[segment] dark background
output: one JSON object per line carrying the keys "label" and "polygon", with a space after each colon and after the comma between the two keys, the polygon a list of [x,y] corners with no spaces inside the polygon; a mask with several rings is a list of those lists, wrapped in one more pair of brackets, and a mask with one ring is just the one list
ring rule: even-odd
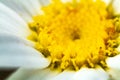
{"label": "dark background", "polygon": [[17,70],[18,69],[0,69],[0,80],[4,80]]}

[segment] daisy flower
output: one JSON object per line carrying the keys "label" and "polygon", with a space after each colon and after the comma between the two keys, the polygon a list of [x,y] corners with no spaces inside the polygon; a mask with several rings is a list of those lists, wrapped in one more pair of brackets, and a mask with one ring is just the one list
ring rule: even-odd
{"label": "daisy flower", "polygon": [[119,62],[120,58],[120,46],[119,48],[120,40],[120,16],[119,18],[120,12],[120,0],[23,0],[0,0],[0,69],[20,68],[18,70],[7,78],[7,80],[120,80],[119,74],[120,66]]}

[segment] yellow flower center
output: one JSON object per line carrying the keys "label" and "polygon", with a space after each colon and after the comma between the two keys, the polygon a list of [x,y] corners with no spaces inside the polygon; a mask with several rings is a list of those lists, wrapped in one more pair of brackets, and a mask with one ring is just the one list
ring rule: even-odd
{"label": "yellow flower center", "polygon": [[102,67],[106,67],[105,60],[107,57],[116,55],[117,53],[116,48],[118,47],[118,43],[116,39],[117,39],[119,31],[116,31],[116,29],[115,25],[117,20],[112,18],[111,14],[107,9],[107,5],[106,7],[105,3],[100,0],[92,1],[94,0],[80,0],[80,2],[77,2],[77,0],[72,0],[72,2],[63,3],[59,0],[52,0],[51,4],[50,4],[46,6],[42,7],[44,14],[38,15],[33,17],[33,22],[29,23],[29,25],[32,31],[33,31],[32,35],[28,38],[36,42],[35,48],[41,52],[45,57],[47,57],[51,58],[51,65],[49,65],[53,68],[58,68],[63,70],[67,68],[73,69],[77,70],[84,66],[93,68],[97,66],[98,65]]}

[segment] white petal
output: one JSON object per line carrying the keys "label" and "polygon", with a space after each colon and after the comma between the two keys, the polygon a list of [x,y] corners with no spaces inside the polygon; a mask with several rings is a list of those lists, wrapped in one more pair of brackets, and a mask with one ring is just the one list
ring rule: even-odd
{"label": "white petal", "polygon": [[39,0],[41,4],[41,5],[45,6],[43,5],[48,5],[49,4],[51,0]]}
{"label": "white petal", "polygon": [[114,15],[120,15],[120,0],[113,0],[113,3]]}
{"label": "white petal", "polygon": [[[31,69],[27,69],[21,68],[19,69],[10,76],[7,80],[28,80],[29,77],[33,75],[32,74],[37,70]],[[36,80],[36,79],[35,78],[35,80]]]}
{"label": "white petal", "polygon": [[23,38],[23,39],[17,36],[5,33],[0,33],[0,44],[7,43],[12,43],[10,44],[14,43],[19,44],[17,43],[24,44],[30,46],[34,46],[34,42],[33,44],[32,42],[28,40]]}
{"label": "white petal", "polygon": [[39,52],[33,48],[29,46],[29,45],[26,41],[18,39],[17,37],[12,36],[8,36],[2,35],[4,36],[0,36],[0,68],[14,68],[18,67],[33,68],[42,68],[47,67],[50,63],[50,61],[43,57],[43,55]]}
{"label": "white petal", "polygon": [[120,69],[117,69],[111,68],[106,72],[108,72],[110,76],[110,80],[120,80]]}
{"label": "white petal", "polygon": [[0,1],[12,9],[19,14],[22,18],[26,20],[27,22],[32,21],[32,16],[39,14],[41,12],[40,9],[41,6],[39,0],[23,0],[25,1],[21,0],[0,0]]}
{"label": "white petal", "polygon": [[101,0],[107,4],[105,5],[109,5],[110,4],[112,0]]}
{"label": "white petal", "polygon": [[24,70],[19,70],[11,76],[8,80],[89,80],[87,79],[92,80],[108,80],[109,76],[108,78],[107,72],[106,74],[103,70],[99,69],[101,70],[97,69],[99,70],[89,69],[83,69],[77,72],[67,71],[65,71],[61,73],[53,71],[49,70],[51,69],[36,70],[33,71],[29,70],[27,71],[23,69]]}
{"label": "white petal", "polygon": [[16,35],[21,37],[25,37],[29,35],[30,33],[30,31],[27,25],[23,19],[13,11],[12,10],[1,3],[0,4],[0,33],[8,33]]}
{"label": "white petal", "polygon": [[90,69],[84,68],[80,70],[74,75],[73,79],[70,80],[108,80],[109,76],[104,70],[100,69]]}
{"label": "white petal", "polygon": [[[72,78],[74,74],[75,76],[75,71],[65,71],[61,73],[54,77],[50,79],[46,79],[49,80],[73,80],[70,78]],[[76,80],[76,79],[75,78],[75,80]]]}
{"label": "white petal", "polygon": [[[89,80],[87,79],[92,80],[108,80],[109,76],[106,72],[101,69],[96,69],[98,70],[92,69],[83,69],[77,72],[73,71],[65,71],[61,73],[59,73],[55,75],[55,72],[47,70],[49,71],[47,73],[45,70],[45,72],[41,72],[39,73],[40,74],[29,79],[32,80],[36,80],[34,79],[39,80],[39,79],[42,80]],[[40,75],[42,73],[44,74]]]}
{"label": "white petal", "polygon": [[[32,0],[28,0],[32,3],[31,4],[34,9],[37,15],[38,14],[42,14],[42,10],[40,8],[42,7],[42,3],[38,0],[33,0],[35,1]],[[46,1],[47,3],[47,0]]]}
{"label": "white petal", "polygon": [[116,55],[118,56],[112,57],[107,59],[106,62],[108,66],[108,67],[118,69],[120,69],[120,62],[119,64],[120,59],[120,55]]}
{"label": "white petal", "polygon": [[21,68],[23,69],[20,69],[17,71],[11,76],[10,77],[8,80],[50,80],[50,78],[59,74],[59,72],[53,71],[52,71],[49,69],[36,69],[28,70]]}
{"label": "white petal", "polygon": [[53,69],[53,71],[49,69],[42,69],[44,70],[39,70],[32,75],[34,76],[29,77],[28,80],[49,80],[54,77],[60,74],[59,73],[58,71],[54,71]]}

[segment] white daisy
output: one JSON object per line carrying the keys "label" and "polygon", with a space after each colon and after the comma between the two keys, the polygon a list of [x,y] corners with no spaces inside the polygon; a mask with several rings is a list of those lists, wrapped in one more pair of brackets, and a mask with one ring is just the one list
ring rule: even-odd
{"label": "white daisy", "polygon": [[[106,60],[107,66],[110,68],[107,70],[105,70],[101,68],[80,68],[79,70],[75,71],[69,70],[65,68],[64,67],[64,71],[61,71],[61,72],[56,69],[50,69],[51,59],[44,57],[44,54],[40,53],[41,52],[34,48],[35,44],[30,40],[27,39],[27,38],[31,33],[31,31],[28,26],[28,23],[34,21],[32,18],[37,15],[42,14],[43,14],[43,11],[39,9],[44,5],[47,5],[51,2],[47,0],[4,0],[0,0],[0,67],[1,69],[12,68],[20,68],[7,79],[8,80],[120,80],[119,74],[120,66],[119,62],[120,58],[120,55],[110,58],[107,58]],[[120,2],[119,0],[115,0],[112,4],[114,9],[114,15],[118,15],[120,14],[120,10],[119,4],[120,6]],[[109,0],[105,0],[105,1],[108,6],[111,1]],[[67,1],[61,0],[65,2],[71,0],[65,0]],[[120,51],[118,46],[117,51]]]}

